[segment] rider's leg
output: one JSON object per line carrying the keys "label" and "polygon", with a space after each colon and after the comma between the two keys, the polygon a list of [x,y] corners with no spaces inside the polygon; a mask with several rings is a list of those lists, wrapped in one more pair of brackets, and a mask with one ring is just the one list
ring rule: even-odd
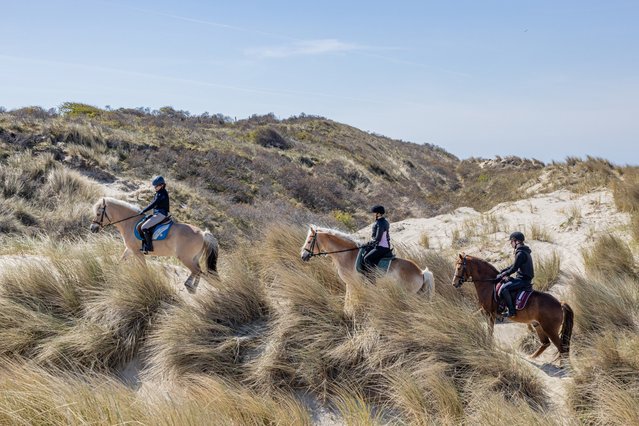
{"label": "rider's leg", "polygon": [[374,248],[368,253],[364,256],[362,264],[363,264],[364,275],[371,281],[373,281],[377,264],[383,255],[383,254],[379,248]]}
{"label": "rider's leg", "polygon": [[144,222],[141,227],[143,235],[143,246],[142,251],[145,252],[153,251],[152,242],[152,235],[151,231],[152,227],[158,224],[167,217],[160,213],[156,213],[151,217]]}
{"label": "rider's leg", "polygon": [[500,292],[500,296],[508,308],[508,312],[507,317],[512,317],[516,315],[516,311],[512,297],[511,291],[514,284],[515,286],[516,280],[511,280],[502,286]]}

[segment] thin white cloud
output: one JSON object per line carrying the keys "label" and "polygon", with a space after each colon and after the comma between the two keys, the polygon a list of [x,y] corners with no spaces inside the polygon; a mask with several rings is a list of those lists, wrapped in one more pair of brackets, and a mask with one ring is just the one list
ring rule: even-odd
{"label": "thin white cloud", "polygon": [[[325,93],[276,89],[265,88],[245,87],[215,83],[205,81],[162,75],[145,72],[134,71],[96,65],[25,57],[10,55],[6,55],[0,52],[0,60],[13,61],[53,67],[62,67],[83,69],[87,70],[147,79],[157,79],[179,83],[222,89],[240,92],[280,96],[325,98],[332,99],[346,100],[367,103],[372,103],[387,104],[389,100],[355,97]],[[1,61],[0,65],[4,65]]]}
{"label": "thin white cloud", "polygon": [[355,44],[345,43],[335,39],[321,39],[319,40],[313,40],[299,41],[286,45],[271,47],[265,47],[245,50],[248,55],[255,56],[262,58],[283,58],[295,56],[310,55],[323,55],[342,52],[354,51],[364,49],[364,47]]}

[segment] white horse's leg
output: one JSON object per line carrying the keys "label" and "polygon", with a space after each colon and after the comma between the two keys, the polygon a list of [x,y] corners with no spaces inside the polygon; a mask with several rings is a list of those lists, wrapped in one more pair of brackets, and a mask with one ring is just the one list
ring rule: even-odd
{"label": "white horse's leg", "polygon": [[191,258],[185,258],[178,255],[178,259],[192,272],[187,279],[184,284],[189,291],[194,291],[197,286],[199,282],[199,278],[201,271],[197,261]]}
{"label": "white horse's leg", "polygon": [[132,250],[128,247],[127,246],[121,256],[120,261],[125,261],[131,258],[132,257],[144,265],[146,264],[146,260],[144,256],[140,252],[133,250]]}

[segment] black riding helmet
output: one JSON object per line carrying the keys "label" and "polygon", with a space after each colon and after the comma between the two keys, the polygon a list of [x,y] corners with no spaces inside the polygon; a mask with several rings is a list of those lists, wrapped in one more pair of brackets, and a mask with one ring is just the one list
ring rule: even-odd
{"label": "black riding helmet", "polygon": [[371,208],[370,212],[373,213],[385,214],[385,208],[381,205],[376,205]]}
{"label": "black riding helmet", "polygon": [[518,231],[514,231],[516,232],[511,233],[509,237],[509,240],[514,240],[518,241],[523,242],[525,241],[525,237],[523,233]]}

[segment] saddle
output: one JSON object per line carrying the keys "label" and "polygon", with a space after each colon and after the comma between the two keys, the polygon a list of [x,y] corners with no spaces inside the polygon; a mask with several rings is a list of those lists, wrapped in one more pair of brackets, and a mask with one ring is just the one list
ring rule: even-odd
{"label": "saddle", "polygon": [[[386,256],[382,257],[376,265],[378,269],[384,273],[387,273],[390,267],[392,262],[396,257],[393,249]],[[358,255],[356,261],[356,270],[360,273],[364,273],[363,266],[362,267],[364,257],[368,251],[365,247],[361,247],[358,252]]]}
{"label": "saddle", "polygon": [[[169,215],[159,223],[151,227],[150,230],[152,234],[152,240],[162,240],[167,238],[169,230],[174,223],[172,216]],[[136,238],[141,241],[143,240],[141,226],[151,215],[147,215],[137,222],[134,229],[134,233]]]}
{"label": "saddle", "polygon": [[[513,296],[516,310],[523,310],[526,306],[528,301],[534,290],[518,290]],[[500,294],[504,285],[507,283],[503,282],[500,282],[495,285],[495,289],[494,294],[495,301],[499,303],[499,310],[501,311],[505,307],[501,301]]]}

